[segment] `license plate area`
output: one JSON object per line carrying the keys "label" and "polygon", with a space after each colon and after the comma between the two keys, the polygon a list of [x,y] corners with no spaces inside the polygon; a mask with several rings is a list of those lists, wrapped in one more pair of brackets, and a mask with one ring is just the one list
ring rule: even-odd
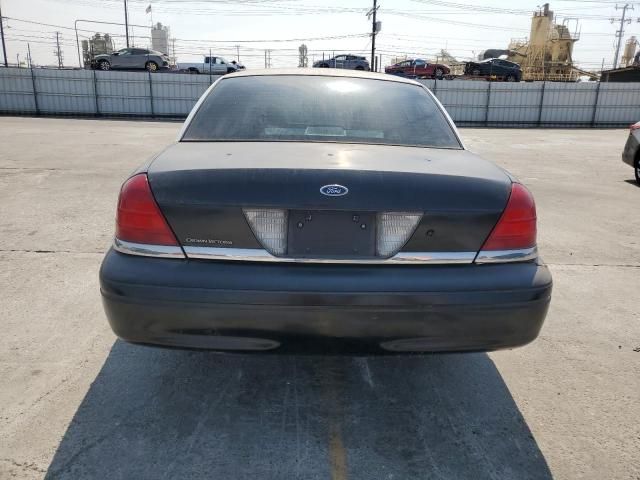
{"label": "license plate area", "polygon": [[314,258],[342,258],[375,257],[376,219],[375,213],[367,212],[332,211],[305,211],[291,210],[289,214],[288,233],[288,256]]}

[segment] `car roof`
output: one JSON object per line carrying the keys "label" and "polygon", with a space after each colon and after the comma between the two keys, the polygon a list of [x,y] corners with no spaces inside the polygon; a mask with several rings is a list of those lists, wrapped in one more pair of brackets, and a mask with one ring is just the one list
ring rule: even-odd
{"label": "car roof", "polygon": [[324,68],[320,69],[316,68],[285,68],[281,69],[261,69],[237,72],[226,75],[223,79],[253,76],[316,76],[335,77],[371,79],[416,85],[422,85],[418,82],[412,80],[392,75],[382,73],[361,71],[357,70]]}

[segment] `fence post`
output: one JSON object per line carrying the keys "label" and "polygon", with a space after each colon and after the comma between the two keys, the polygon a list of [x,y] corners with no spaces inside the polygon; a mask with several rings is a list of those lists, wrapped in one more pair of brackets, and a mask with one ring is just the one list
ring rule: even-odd
{"label": "fence post", "polygon": [[[209,59],[208,57],[209,65],[209,85],[213,84],[212,83],[212,72],[211,74],[212,68],[211,64],[212,66],[211,48],[209,51]],[[266,50],[265,52],[265,62],[266,60]],[[265,67],[266,69],[266,64]]]}
{"label": "fence post", "polygon": [[95,108],[95,114],[96,116],[100,116],[99,102],[98,100],[97,79],[96,70],[94,69],[92,70],[93,74],[93,88],[94,92]]}
{"label": "fence post", "polygon": [[593,108],[591,123],[591,127],[594,127],[596,123],[596,119],[598,108],[600,91],[601,81],[597,81],[596,95]]}
{"label": "fence post", "polygon": [[546,80],[544,80],[542,85],[541,96],[539,109],[538,116],[538,123],[537,121],[538,126],[541,126],[542,122],[542,115],[543,111],[545,94],[546,84]]}
{"label": "fence post", "polygon": [[32,84],[32,88],[33,94],[36,113],[36,115],[40,115],[40,111],[38,101],[37,95],[36,82],[32,64],[30,64],[30,69]]}
{"label": "fence post", "polygon": [[492,84],[491,80],[487,81],[489,82],[487,92],[486,106],[485,113],[485,126],[488,126],[489,122],[489,111],[491,99],[491,90]]}
{"label": "fence post", "polygon": [[155,117],[154,107],[153,98],[152,76],[152,75],[150,70],[148,70],[149,89],[150,93],[150,99],[151,117]]}

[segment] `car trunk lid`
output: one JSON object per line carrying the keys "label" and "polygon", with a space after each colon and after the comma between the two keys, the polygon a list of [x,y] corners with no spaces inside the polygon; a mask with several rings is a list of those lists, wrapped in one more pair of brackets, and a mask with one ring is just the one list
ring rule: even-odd
{"label": "car trunk lid", "polygon": [[[266,248],[277,256],[331,258],[345,260],[381,256],[378,247],[383,222],[389,221],[392,229],[405,228],[405,238],[396,238],[408,251],[478,251],[502,212],[509,196],[511,180],[501,169],[465,150],[332,143],[264,142],[182,142],[169,147],[153,161],[148,170],[149,182],[160,207],[183,246],[226,248]],[[284,249],[271,251],[258,228],[285,228]],[[250,221],[247,211],[264,211],[261,227]],[[327,186],[337,186],[339,195],[333,195]]]}

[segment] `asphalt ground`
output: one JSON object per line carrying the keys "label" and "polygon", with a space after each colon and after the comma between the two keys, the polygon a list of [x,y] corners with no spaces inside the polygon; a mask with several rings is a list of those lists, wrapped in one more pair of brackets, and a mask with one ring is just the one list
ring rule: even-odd
{"label": "asphalt ground", "polygon": [[0,459],[0,478],[121,479],[294,479],[639,479],[640,473],[640,189],[632,183],[633,171],[619,159],[627,133],[623,130],[586,130],[464,129],[461,133],[471,149],[507,168],[533,190],[538,204],[540,249],[556,281],[551,308],[539,339],[524,348],[491,353],[372,358],[227,355],[132,346],[116,340],[108,326],[100,302],[97,275],[102,256],[111,243],[115,205],[120,183],[134,168],[175,138],[179,123],[0,117]]}

